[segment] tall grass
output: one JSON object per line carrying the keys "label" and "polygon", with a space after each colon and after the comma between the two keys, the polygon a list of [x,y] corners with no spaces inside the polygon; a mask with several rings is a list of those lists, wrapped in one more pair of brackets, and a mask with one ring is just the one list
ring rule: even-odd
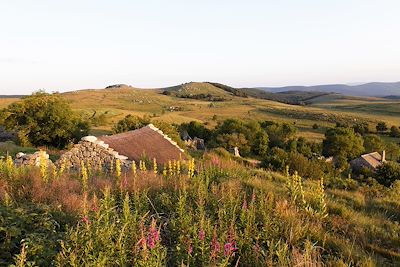
{"label": "tall grass", "polygon": [[[277,266],[342,266],[346,265],[371,266],[396,266],[399,262],[399,211],[390,207],[394,204],[399,208],[399,201],[396,197],[397,187],[384,192],[379,196],[366,197],[366,188],[359,188],[354,192],[335,189],[325,190],[323,179],[316,181],[303,180],[299,175],[285,175],[247,168],[233,161],[213,155],[207,155],[199,162],[190,161],[186,162],[172,161],[160,170],[155,160],[150,167],[143,161],[139,162],[139,172],[134,164],[130,170],[121,170],[120,163],[115,162],[112,172],[95,171],[91,165],[83,162],[80,171],[74,172],[61,168],[56,170],[57,175],[49,175],[54,170],[41,168],[15,167],[10,160],[0,162],[0,193],[2,214],[11,214],[21,208],[27,209],[26,219],[18,227],[24,229],[33,215],[29,207],[45,207],[51,211],[50,223],[61,227],[51,228],[60,236],[51,248],[52,253],[45,249],[46,239],[35,243],[39,248],[25,243],[30,233],[36,233],[48,228],[41,224],[34,229],[25,230],[14,238],[10,222],[0,221],[1,235],[9,236],[14,248],[7,247],[2,242],[1,249],[8,252],[5,263],[50,265],[67,266]],[[39,214],[50,214],[40,210]]]}

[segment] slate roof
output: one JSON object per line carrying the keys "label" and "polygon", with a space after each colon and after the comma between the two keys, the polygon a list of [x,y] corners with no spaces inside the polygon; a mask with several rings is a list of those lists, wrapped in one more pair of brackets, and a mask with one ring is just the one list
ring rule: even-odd
{"label": "slate roof", "polygon": [[350,162],[353,167],[357,167],[359,168],[363,167],[367,167],[374,170],[375,169],[382,165],[382,155],[377,152],[371,152],[373,153],[365,154],[354,160]]}
{"label": "slate roof", "polygon": [[149,159],[156,158],[158,164],[164,164],[171,160],[187,159],[182,148],[181,148],[160,130],[153,125],[151,124],[136,130],[109,136],[103,136],[98,138],[121,155],[127,156],[130,160],[139,161],[145,157]]}

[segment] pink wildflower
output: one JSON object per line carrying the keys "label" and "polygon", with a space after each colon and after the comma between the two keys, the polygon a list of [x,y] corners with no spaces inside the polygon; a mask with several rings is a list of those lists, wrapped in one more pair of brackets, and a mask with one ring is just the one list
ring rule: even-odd
{"label": "pink wildflower", "polygon": [[248,205],[247,202],[246,197],[244,197],[242,207],[242,209],[247,210],[248,209]]}
{"label": "pink wildflower", "polygon": [[153,220],[151,225],[149,229],[149,231],[147,237],[147,244],[150,249],[154,248],[159,241],[160,240],[159,236],[159,232],[156,228],[156,224],[154,220]]}
{"label": "pink wildflower", "polygon": [[87,216],[83,216],[82,218],[82,222],[86,223],[87,225],[89,222],[89,218]]}
{"label": "pink wildflower", "polygon": [[251,199],[253,203],[256,199],[256,195],[254,191],[253,191]]}
{"label": "pink wildflower", "polygon": [[237,250],[237,248],[235,242],[231,243],[229,242],[224,245],[224,254],[225,256],[234,255]]}
{"label": "pink wildflower", "polygon": [[203,229],[200,229],[199,234],[199,240],[203,241],[205,238],[205,233]]}
{"label": "pink wildflower", "polygon": [[219,244],[218,240],[213,240],[211,245],[212,249],[212,251],[216,253],[216,254],[219,253],[220,249],[220,242]]}

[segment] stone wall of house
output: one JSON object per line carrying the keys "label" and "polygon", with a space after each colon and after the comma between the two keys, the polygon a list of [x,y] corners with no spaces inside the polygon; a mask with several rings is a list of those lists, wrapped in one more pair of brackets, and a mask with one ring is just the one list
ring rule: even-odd
{"label": "stone wall of house", "polygon": [[83,137],[81,141],[77,144],[70,150],[62,155],[56,163],[59,167],[62,163],[67,168],[80,169],[82,160],[85,164],[89,163],[92,167],[97,169],[100,165],[103,169],[110,170],[112,164],[115,169],[115,163],[118,158],[121,163],[121,167],[124,169],[132,168],[131,167],[132,162],[125,156],[121,155],[116,151],[115,151],[102,141],[98,140],[93,136],[86,136],[88,137]]}

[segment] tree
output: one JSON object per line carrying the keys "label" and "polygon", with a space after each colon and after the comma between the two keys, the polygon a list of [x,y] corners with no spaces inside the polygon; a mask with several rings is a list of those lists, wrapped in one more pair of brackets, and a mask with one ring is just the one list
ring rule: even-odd
{"label": "tree", "polygon": [[390,136],[393,137],[398,137],[396,138],[400,137],[400,128],[396,126],[392,126],[390,130]]}
{"label": "tree", "polygon": [[388,129],[387,124],[384,122],[378,122],[377,126],[376,127],[377,132],[381,132],[382,133],[387,131]]}
{"label": "tree", "polygon": [[178,144],[181,148],[185,148],[185,144],[181,138],[177,127],[176,125],[168,123],[161,121],[159,121],[155,120],[157,121],[152,121],[152,122],[154,125],[156,127]]}
{"label": "tree", "polygon": [[184,123],[179,126],[179,129],[181,132],[186,131],[189,135],[189,136],[193,138],[196,137],[203,139],[207,142],[211,137],[211,130],[207,129],[202,123],[196,121],[192,121],[189,123]]}
{"label": "tree", "polygon": [[290,124],[286,123],[278,123],[270,122],[266,121],[268,122],[264,122],[260,125],[266,130],[264,131],[269,135],[270,145],[271,148],[276,146],[280,147],[284,147],[285,145],[289,140],[294,138],[296,133],[297,133],[297,128],[294,126]]}
{"label": "tree", "polygon": [[40,91],[24,98],[22,101],[11,104],[3,110],[3,122],[6,129],[18,133],[18,138],[21,144],[25,146],[31,145],[38,146],[48,146],[62,148],[68,144],[76,141],[88,134],[89,126],[88,122],[83,120],[82,118],[72,111],[68,103],[58,93],[50,94]]}
{"label": "tree", "polygon": [[273,147],[265,158],[261,165],[264,167],[271,168],[274,170],[278,170],[283,171],[286,167],[288,163],[288,153],[284,150],[280,148],[276,147]]}
{"label": "tree", "polygon": [[128,114],[125,118],[124,118],[116,123],[113,128],[113,132],[116,133],[120,133],[138,129],[143,127],[150,123],[149,119],[145,117],[144,118]]}
{"label": "tree", "polygon": [[398,161],[400,157],[400,148],[398,144],[391,142],[387,144],[386,145],[386,158],[393,161]]}
{"label": "tree", "polygon": [[245,121],[237,119],[228,119],[218,124],[214,131],[214,135],[216,144],[221,146],[227,149],[231,149],[236,146],[238,147],[240,152],[242,156],[247,156],[251,153],[258,155],[264,155],[267,149],[266,145],[269,141],[268,136],[257,121]]}
{"label": "tree", "polygon": [[378,182],[384,185],[389,186],[394,182],[397,180],[400,180],[400,164],[395,162],[387,162],[378,167],[378,168],[376,173]]}
{"label": "tree", "polygon": [[265,156],[267,154],[268,150],[269,137],[268,136],[265,132],[261,131],[257,133],[255,141],[252,149],[254,154],[261,156]]}
{"label": "tree", "polygon": [[349,160],[357,157],[361,155],[364,151],[363,141],[362,137],[358,134],[356,134],[352,128],[341,127],[337,127],[328,129],[325,134],[325,138],[323,142],[323,155],[328,157],[331,156],[338,157]]}
{"label": "tree", "polygon": [[355,133],[357,133],[361,135],[364,135],[369,133],[369,124],[366,122],[361,122],[359,123],[355,123],[357,124],[353,125],[353,130],[354,128]]}
{"label": "tree", "polygon": [[364,143],[365,151],[366,153],[377,152],[375,151],[382,152],[384,149],[385,151],[385,144],[383,140],[377,135],[372,134],[364,136]]}

